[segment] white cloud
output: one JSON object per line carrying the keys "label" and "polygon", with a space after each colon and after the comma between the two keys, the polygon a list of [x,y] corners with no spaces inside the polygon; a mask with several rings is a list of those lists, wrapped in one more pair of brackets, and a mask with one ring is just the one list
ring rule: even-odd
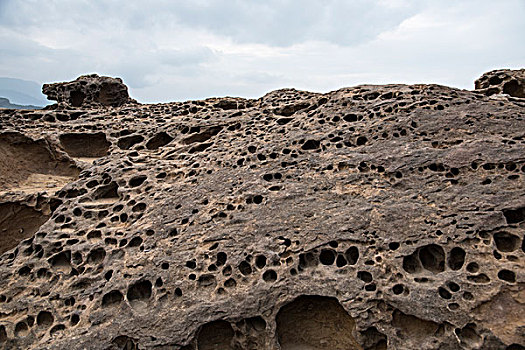
{"label": "white cloud", "polygon": [[485,71],[502,67],[517,67],[525,61],[525,47],[522,43],[522,35],[525,31],[525,3],[521,0],[488,1],[414,0],[294,0],[181,0],[177,1],[159,0],[149,2],[86,0],[80,1],[50,0],[45,2],[34,0],[2,0],[0,4],[0,75],[43,82],[73,79],[82,74],[94,72],[123,78],[135,98],[145,102],[178,100],[228,95],[256,97],[276,88],[289,87],[319,91],[325,91],[359,83],[433,82],[471,89],[475,78]]}

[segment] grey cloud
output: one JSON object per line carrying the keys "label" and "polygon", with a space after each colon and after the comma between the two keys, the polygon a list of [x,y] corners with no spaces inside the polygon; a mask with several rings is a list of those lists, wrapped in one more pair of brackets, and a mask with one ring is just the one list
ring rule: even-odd
{"label": "grey cloud", "polygon": [[158,83],[164,75],[176,74],[180,76],[194,76],[202,73],[203,68],[199,67],[202,63],[209,62],[214,59],[214,53],[209,49],[205,47],[197,47],[195,48],[175,50],[176,49],[167,50],[163,49],[146,52],[139,50],[131,50],[130,54],[121,61],[117,61],[104,65],[103,71],[110,75],[117,75],[123,77],[129,86],[137,89],[147,87]]}
{"label": "grey cloud", "polygon": [[260,71],[251,71],[249,72],[235,75],[234,78],[236,80],[241,81],[244,83],[260,85],[272,85],[278,83],[282,83],[286,80],[284,74],[274,74],[266,72]]}
{"label": "grey cloud", "polygon": [[384,7],[379,1],[371,0],[357,0],[353,1],[339,0],[327,0],[323,1],[307,0],[300,1],[282,0],[274,0],[262,1],[250,0],[244,1],[218,0],[216,1],[179,1],[166,9],[169,16],[176,19],[181,24],[206,30],[230,37],[240,43],[260,43],[277,46],[288,46],[308,41],[325,41],[343,45],[354,45],[364,42],[373,38],[382,31],[393,28],[416,12],[423,2],[413,2],[411,7]]}
{"label": "grey cloud", "polygon": [[410,6],[388,7],[378,0],[326,0],[322,1],[310,0],[295,1],[291,0],[186,0],[172,1],[152,0],[147,3],[128,1],[109,1],[95,0],[87,2],[75,2],[60,0],[41,2],[30,0],[21,3],[13,0],[4,0],[4,9],[0,15],[2,22],[23,30],[27,26],[40,26],[42,21],[53,22],[82,31],[88,31],[98,27],[111,28],[119,32],[124,25],[127,30],[140,31],[163,30],[177,34],[177,25],[205,30],[215,34],[229,37],[239,43],[259,43],[283,47],[308,41],[325,41],[343,45],[355,45],[371,39],[381,32],[394,27],[417,12],[426,1],[411,1]]}
{"label": "grey cloud", "polygon": [[94,72],[123,78],[135,98],[144,102],[166,101],[226,95],[257,97],[273,89],[285,87],[323,91],[360,83],[433,82],[470,88],[474,79],[484,71],[505,66],[517,68],[525,62],[525,46],[521,44],[525,25],[525,3],[521,0],[492,1],[486,0],[465,0],[460,2],[449,0],[265,0],[180,0],[176,1],[154,0],[147,2],[115,0],[66,1],[0,0],[0,75],[44,82],[73,79],[82,74]]}
{"label": "grey cloud", "polygon": [[71,73],[75,71],[74,66],[81,66],[85,63],[84,56],[73,49],[55,49],[44,46],[26,37],[14,36],[6,34],[0,32],[0,42],[2,42],[2,53],[0,56],[0,75],[18,77],[39,81],[45,81],[53,77],[60,78],[69,78]]}
{"label": "grey cloud", "polygon": [[169,66],[180,67],[184,67],[190,65],[198,65],[213,60],[215,57],[215,53],[210,49],[206,47],[197,47],[195,48],[191,48],[186,50],[168,49],[159,50],[156,54],[160,62]]}

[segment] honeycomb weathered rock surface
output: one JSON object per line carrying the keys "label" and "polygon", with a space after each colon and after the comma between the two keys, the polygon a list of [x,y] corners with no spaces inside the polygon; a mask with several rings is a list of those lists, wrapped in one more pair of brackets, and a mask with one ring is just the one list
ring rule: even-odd
{"label": "honeycomb weathered rock surface", "polygon": [[55,107],[64,108],[90,108],[106,106],[117,107],[130,103],[136,102],[129,97],[127,87],[120,78],[116,78],[103,76],[99,76],[96,74],[91,74],[78,77],[75,81],[48,84],[44,84],[42,91],[48,99],[58,101],[57,106],[51,106],[51,108]]}
{"label": "honeycomb weathered rock surface", "polygon": [[222,98],[173,103],[96,108],[90,103],[69,108],[66,93],[60,109],[34,111],[0,110],[0,140],[0,347],[11,349],[439,349],[522,349],[525,342],[525,99],[500,95],[494,96],[436,85],[363,85],[322,94],[286,89],[274,91],[258,99]]}
{"label": "honeycomb weathered rock surface", "polygon": [[496,94],[505,94],[519,98],[525,98],[525,69],[516,70],[502,69],[488,72],[483,74],[480,78],[475,81],[475,89],[482,93],[486,94],[488,96]]}

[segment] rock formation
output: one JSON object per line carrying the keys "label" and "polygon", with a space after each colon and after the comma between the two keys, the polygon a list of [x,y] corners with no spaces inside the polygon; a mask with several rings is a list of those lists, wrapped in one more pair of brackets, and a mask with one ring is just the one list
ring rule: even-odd
{"label": "rock formation", "polygon": [[496,94],[507,94],[514,97],[525,98],[525,69],[515,70],[501,69],[503,70],[496,70],[483,74],[480,78],[475,81],[475,89],[485,94],[488,96]]}
{"label": "rock formation", "polygon": [[44,84],[41,92],[47,96],[48,100],[54,100],[58,102],[58,107],[93,108],[106,106],[111,107],[118,107],[128,103],[132,103],[137,102],[129,98],[127,87],[120,78],[116,78],[101,76],[95,74],[79,76],[75,81],[49,84]]}
{"label": "rock formation", "polygon": [[[525,342],[525,99],[433,85],[363,85],[322,94],[286,89],[274,91],[258,99],[224,98],[151,105],[128,105],[124,87],[103,92],[103,84],[83,85],[84,77],[74,82],[43,87],[63,108],[35,111],[1,111],[0,126],[0,284],[0,346],[9,349],[401,349],[522,349]],[[82,92],[82,103],[74,102],[74,90]],[[123,105],[112,109],[100,105]]]}

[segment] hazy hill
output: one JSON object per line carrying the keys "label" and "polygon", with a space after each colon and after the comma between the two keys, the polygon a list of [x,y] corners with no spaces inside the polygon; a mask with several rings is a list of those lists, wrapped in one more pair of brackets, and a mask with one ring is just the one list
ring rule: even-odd
{"label": "hazy hill", "polygon": [[0,108],[17,109],[42,109],[42,106],[28,105],[26,105],[12,104],[9,99],[2,97],[0,97]]}
{"label": "hazy hill", "polygon": [[50,103],[42,93],[41,90],[41,85],[37,82],[5,77],[0,77],[0,97],[6,97],[12,104],[27,105],[44,106]]}

